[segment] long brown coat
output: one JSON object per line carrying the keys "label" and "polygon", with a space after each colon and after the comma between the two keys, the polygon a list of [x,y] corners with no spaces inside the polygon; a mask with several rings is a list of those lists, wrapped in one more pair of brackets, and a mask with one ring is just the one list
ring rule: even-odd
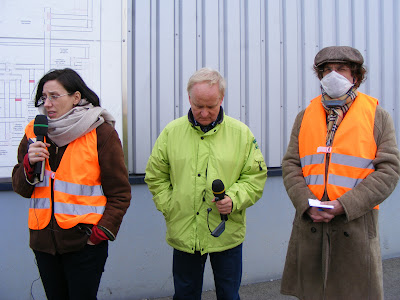
{"label": "long brown coat", "polygon": [[383,291],[382,268],[378,224],[378,211],[372,208],[382,202],[390,195],[396,186],[400,172],[399,150],[396,141],[394,126],[391,117],[385,110],[378,106],[376,110],[374,136],[377,146],[376,157],[373,162],[376,170],[354,188],[343,195],[338,199],[344,208],[345,214],[335,217],[328,223],[314,223],[306,212],[308,208],[308,198],[317,199],[307,186],[304,179],[300,163],[298,143],[298,136],[304,112],[300,112],[296,118],[292,131],[290,142],[282,163],[284,185],[296,211],[285,264],[281,286],[281,293],[295,296],[303,300],[344,300],[349,299],[376,300],[383,299]]}

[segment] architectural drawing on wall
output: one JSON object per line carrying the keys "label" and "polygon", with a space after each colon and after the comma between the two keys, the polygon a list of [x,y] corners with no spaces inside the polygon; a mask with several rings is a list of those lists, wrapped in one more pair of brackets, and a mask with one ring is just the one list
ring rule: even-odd
{"label": "architectural drawing on wall", "polygon": [[16,162],[17,150],[20,141],[23,136],[25,125],[39,113],[34,106],[34,98],[38,81],[49,69],[70,68],[75,69],[96,93],[101,97],[101,60],[102,34],[101,5],[93,0],[77,1],[23,1],[3,0],[0,6],[0,145],[0,178],[10,178],[12,169]]}

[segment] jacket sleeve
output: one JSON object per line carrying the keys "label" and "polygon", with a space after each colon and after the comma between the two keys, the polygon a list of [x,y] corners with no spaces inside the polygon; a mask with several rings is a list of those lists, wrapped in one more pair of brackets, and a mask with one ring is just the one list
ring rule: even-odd
{"label": "jacket sleeve", "polygon": [[299,152],[299,143],[298,138],[301,124],[304,114],[304,110],[297,115],[291,133],[290,139],[286,153],[283,158],[282,163],[282,172],[283,180],[287,193],[295,208],[299,216],[303,216],[303,215],[309,207],[308,202],[308,198],[317,199],[316,197],[308,187],[304,178],[301,166]]}
{"label": "jacket sleeve", "polygon": [[13,190],[21,196],[26,198],[30,198],[33,192],[35,186],[27,180],[25,173],[25,169],[23,164],[24,158],[27,153],[28,147],[28,140],[25,134],[22,139],[18,148],[18,152],[17,157],[18,163],[14,167],[12,173],[12,182]]}
{"label": "jacket sleeve", "polygon": [[377,147],[377,151],[376,156],[373,162],[375,170],[354,188],[343,195],[338,199],[344,207],[348,222],[365,214],[382,202],[392,193],[396,186],[400,175],[400,167],[399,152],[396,140],[394,125],[389,114],[378,105],[375,116],[375,121],[374,134]]}
{"label": "jacket sleeve", "polygon": [[232,212],[241,211],[253,205],[261,198],[267,178],[267,168],[262,154],[253,135],[249,130],[248,144],[249,146],[246,155],[245,165],[243,167],[240,176],[236,182],[227,189],[226,193],[232,200],[233,205]]}
{"label": "jacket sleeve", "polygon": [[146,170],[145,181],[147,184],[149,189],[153,196],[153,200],[155,204],[157,209],[162,212],[165,217],[168,215],[168,211],[172,194],[172,187],[170,177],[170,166],[168,158],[167,149],[167,134],[165,128],[156,141],[151,154],[147,163]]}
{"label": "jacket sleeve", "polygon": [[120,140],[116,131],[107,123],[101,125],[97,128],[98,144],[98,155],[101,174],[101,181],[104,194],[107,199],[107,201],[104,213],[97,226],[104,231],[110,240],[114,240],[119,230],[123,218],[130,204],[131,196],[131,186],[129,182],[128,173],[124,161],[124,156]]}

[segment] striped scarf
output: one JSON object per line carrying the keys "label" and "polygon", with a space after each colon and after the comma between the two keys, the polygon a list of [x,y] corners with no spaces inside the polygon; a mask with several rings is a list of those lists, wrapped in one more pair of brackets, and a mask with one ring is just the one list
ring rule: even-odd
{"label": "striped scarf", "polygon": [[[322,92],[322,96],[321,101],[324,108],[327,114],[327,129],[326,142],[326,146],[331,146],[333,142],[334,136],[339,126],[345,115],[349,109],[354,100],[357,96],[357,89],[353,86],[346,94],[338,98],[334,99],[330,98],[328,94],[321,88]],[[326,103],[332,100],[347,100],[343,106],[327,107]]]}

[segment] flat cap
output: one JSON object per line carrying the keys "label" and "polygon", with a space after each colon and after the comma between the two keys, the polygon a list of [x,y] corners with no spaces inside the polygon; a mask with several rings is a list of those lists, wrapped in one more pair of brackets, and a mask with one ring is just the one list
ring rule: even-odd
{"label": "flat cap", "polygon": [[357,49],[347,46],[330,46],[320,50],[315,57],[314,64],[317,67],[323,64],[328,63],[332,63],[351,62],[356,63],[362,65],[364,62],[363,56],[361,54]]}

